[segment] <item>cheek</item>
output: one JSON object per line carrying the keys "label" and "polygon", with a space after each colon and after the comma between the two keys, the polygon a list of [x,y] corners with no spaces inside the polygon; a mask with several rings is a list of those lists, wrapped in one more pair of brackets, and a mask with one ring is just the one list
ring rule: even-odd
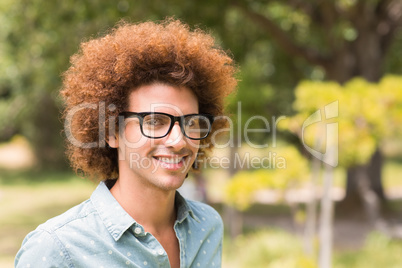
{"label": "cheek", "polygon": [[121,136],[123,139],[124,140],[130,143],[137,143],[142,141],[143,136],[141,133],[140,127],[138,124],[132,123],[128,123],[125,127],[125,128]]}
{"label": "cheek", "polygon": [[133,150],[137,150],[145,146],[149,140],[144,136],[141,133],[139,126],[134,124],[127,124],[124,130],[119,133],[119,147]]}

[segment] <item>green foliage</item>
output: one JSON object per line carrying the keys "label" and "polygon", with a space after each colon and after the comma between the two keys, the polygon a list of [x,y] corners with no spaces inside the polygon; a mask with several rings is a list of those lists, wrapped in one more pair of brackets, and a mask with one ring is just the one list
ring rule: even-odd
{"label": "green foliage", "polygon": [[333,82],[303,81],[296,89],[296,99],[293,107],[297,111],[296,115],[280,122],[279,127],[295,132],[300,138],[304,121],[317,110],[321,110],[321,115],[325,115],[325,106],[336,101],[339,103],[339,115],[335,118],[328,120],[322,120],[305,128],[303,142],[310,147],[323,151],[326,145],[324,141],[317,149],[317,141],[326,135],[325,128],[327,123],[338,123],[339,131],[339,161],[342,166],[348,167],[367,163],[376,149],[385,139],[397,137],[401,132],[402,108],[402,77],[386,76],[377,84],[370,83],[360,78],[353,79],[342,86]]}
{"label": "green foliage", "polygon": [[379,84],[379,94],[380,92],[379,100],[382,104],[385,110],[384,117],[383,131],[385,132],[385,136],[391,138],[399,138],[402,133],[402,84],[402,77],[400,76],[389,75],[384,77]]}
{"label": "green foliage", "polygon": [[235,268],[239,267],[272,268],[292,268],[296,267],[301,268],[315,268],[317,266],[313,260],[304,255],[300,241],[295,237],[290,234],[280,230],[271,229],[267,230],[262,230],[240,236],[229,243],[225,241],[223,258],[223,267],[230,267]]}
{"label": "green foliage", "polygon": [[62,140],[60,134],[62,127],[59,117],[60,102],[58,98],[58,91],[61,86],[60,74],[67,69],[70,56],[77,51],[79,42],[85,37],[87,38],[97,32],[113,25],[123,13],[118,10],[117,4],[105,1],[101,4],[97,5],[87,1],[79,1],[71,0],[59,2],[51,1],[44,5],[42,1],[35,0],[31,1],[19,0],[15,1],[2,1],[0,8],[0,22],[2,22],[2,30],[0,36],[1,51],[0,74],[0,140],[6,140],[18,132],[28,138],[34,146],[40,163],[55,167],[64,165]]}
{"label": "green foliage", "polygon": [[225,194],[225,202],[234,206],[241,210],[247,209],[253,202],[256,191],[266,189],[270,189],[277,190],[282,193],[290,187],[296,187],[305,182],[309,175],[308,162],[305,158],[300,155],[296,148],[290,146],[286,147],[275,148],[270,150],[271,158],[271,163],[272,169],[266,169],[246,170],[236,173],[227,184]]}

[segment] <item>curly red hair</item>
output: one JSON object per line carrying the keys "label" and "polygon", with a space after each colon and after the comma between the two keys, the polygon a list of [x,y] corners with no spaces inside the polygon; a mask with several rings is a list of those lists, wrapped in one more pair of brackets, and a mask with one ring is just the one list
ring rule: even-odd
{"label": "curly red hair", "polygon": [[[104,127],[106,133],[109,133],[109,121],[118,116],[127,106],[128,96],[132,90],[140,86],[158,82],[176,86],[183,86],[192,90],[198,98],[200,113],[208,113],[218,117],[224,114],[224,98],[235,90],[237,83],[235,76],[236,70],[233,60],[220,48],[216,45],[214,39],[208,34],[198,29],[191,31],[188,26],[177,20],[168,19],[160,23],[148,22],[136,24],[121,23],[105,36],[97,39],[82,43],[80,51],[71,57],[71,67],[64,73],[63,88],[61,92],[66,104],[64,119],[67,119],[69,112],[80,105],[89,104],[106,107],[113,107],[113,109],[105,109],[104,120],[100,120],[100,112],[96,109],[82,109],[75,112],[69,123],[70,129],[66,130],[67,139],[71,141],[71,136],[82,143],[89,143],[98,142],[96,146],[78,146],[69,142],[67,149],[67,154],[75,171],[80,171],[97,180],[109,179],[118,177],[118,164],[117,149],[102,145],[102,135],[99,128]],[[200,158],[205,157],[205,152],[213,147],[210,137],[201,141]],[[223,127],[225,123],[217,120],[213,125],[212,134]],[[103,122],[102,127],[98,122]]]}

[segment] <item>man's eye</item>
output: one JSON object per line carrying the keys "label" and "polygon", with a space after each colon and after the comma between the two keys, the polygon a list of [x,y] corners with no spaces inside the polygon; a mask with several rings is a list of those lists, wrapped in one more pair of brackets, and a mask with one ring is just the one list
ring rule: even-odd
{"label": "man's eye", "polygon": [[195,128],[193,127],[198,127],[199,124],[197,119],[196,118],[192,118],[187,122],[187,126],[190,127]]}
{"label": "man's eye", "polygon": [[144,121],[144,124],[155,126],[159,125],[161,124],[160,120],[154,119],[151,119]]}
{"label": "man's eye", "polygon": [[148,125],[149,126],[162,126],[168,124],[169,124],[169,118],[160,117],[154,116],[156,117],[146,118],[144,120],[144,124]]}

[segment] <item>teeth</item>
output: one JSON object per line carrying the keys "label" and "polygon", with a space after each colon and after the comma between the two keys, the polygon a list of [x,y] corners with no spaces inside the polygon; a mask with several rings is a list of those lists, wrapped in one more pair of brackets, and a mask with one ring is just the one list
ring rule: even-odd
{"label": "teeth", "polygon": [[183,158],[158,158],[158,160],[169,164],[176,164],[182,161]]}

